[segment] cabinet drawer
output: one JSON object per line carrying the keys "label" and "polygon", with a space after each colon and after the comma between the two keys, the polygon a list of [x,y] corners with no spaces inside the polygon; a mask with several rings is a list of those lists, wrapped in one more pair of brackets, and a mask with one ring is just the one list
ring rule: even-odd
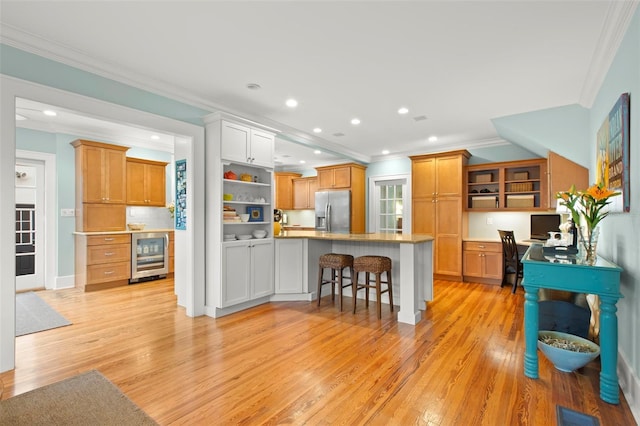
{"label": "cabinet drawer", "polygon": [[106,244],[108,245],[89,246],[87,250],[87,265],[106,263],[125,262],[130,260],[131,254],[130,244]]}
{"label": "cabinet drawer", "polygon": [[497,242],[492,242],[470,241],[464,241],[463,244],[463,250],[483,251],[488,252],[495,252],[502,253],[502,244]]}
{"label": "cabinet drawer", "polygon": [[110,244],[130,244],[131,238],[130,234],[110,234],[108,235],[93,235],[87,237],[87,245],[90,246]]}
{"label": "cabinet drawer", "polygon": [[127,262],[119,262],[115,263],[91,265],[87,267],[87,284],[92,284],[111,281],[129,279],[131,271],[130,262],[126,261]]}

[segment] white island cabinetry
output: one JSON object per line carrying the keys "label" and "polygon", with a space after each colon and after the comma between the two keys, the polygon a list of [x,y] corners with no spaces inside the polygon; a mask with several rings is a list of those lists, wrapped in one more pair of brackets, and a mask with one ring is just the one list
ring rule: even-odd
{"label": "white island cabinetry", "polygon": [[[240,117],[222,113],[216,113],[205,117],[206,129],[206,162],[208,166],[206,173],[207,216],[206,221],[206,292],[205,310],[208,316],[219,317],[267,302],[274,293],[274,269],[273,204],[274,197],[273,178],[273,155],[275,130]],[[266,238],[253,238],[252,233],[257,230],[267,231]],[[238,217],[243,214],[250,214],[250,220],[242,223]]]}

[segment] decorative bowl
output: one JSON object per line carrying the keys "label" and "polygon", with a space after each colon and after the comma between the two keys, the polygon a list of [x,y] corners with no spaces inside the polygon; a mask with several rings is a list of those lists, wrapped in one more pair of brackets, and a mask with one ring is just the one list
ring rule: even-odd
{"label": "decorative bowl", "polygon": [[253,180],[253,179],[252,175],[248,174],[241,174],[240,176],[240,180],[246,182],[252,182]]}
{"label": "decorative bowl", "polygon": [[267,231],[263,230],[254,230],[252,233],[253,237],[258,238],[258,239],[265,238],[267,235]]}
{"label": "decorative bowl", "polygon": [[223,200],[226,201],[232,201],[233,199],[233,194],[223,194]]}
{"label": "decorative bowl", "polygon": [[131,223],[127,224],[128,228],[132,231],[139,231],[144,229],[145,225],[144,223]]}
{"label": "decorative bowl", "polygon": [[248,214],[240,214],[239,216],[241,221],[243,222],[247,222],[249,219],[250,215]]}
{"label": "decorative bowl", "polygon": [[[539,331],[537,346],[543,353],[554,365],[556,369],[565,372],[571,372],[582,367],[599,356],[600,352],[600,347],[592,341],[571,334],[554,331]],[[558,347],[558,345],[566,347],[579,348],[585,352]],[[543,342],[541,338],[546,338],[547,343]],[[554,339],[550,341],[547,339]]]}
{"label": "decorative bowl", "polygon": [[252,238],[252,235],[238,235],[237,238],[239,240],[247,240]]}

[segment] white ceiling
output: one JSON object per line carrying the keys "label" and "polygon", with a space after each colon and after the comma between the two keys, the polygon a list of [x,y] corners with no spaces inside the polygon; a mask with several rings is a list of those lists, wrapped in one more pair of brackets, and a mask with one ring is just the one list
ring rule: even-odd
{"label": "white ceiling", "polygon": [[[398,155],[502,144],[491,122],[492,118],[577,103],[589,107],[630,15],[638,2],[594,1],[295,1],[190,1],[75,1],[1,1],[2,42],[210,110],[224,110],[282,129],[287,139],[366,162],[379,159],[384,149]],[[294,110],[284,106],[290,96],[300,103]],[[411,111],[403,117],[396,112],[402,105]],[[247,83],[259,83],[261,90],[248,90]],[[362,121],[358,127],[349,123],[354,116]],[[434,144],[426,140],[432,134],[440,138]],[[319,135],[311,132],[315,126],[324,129]]]}

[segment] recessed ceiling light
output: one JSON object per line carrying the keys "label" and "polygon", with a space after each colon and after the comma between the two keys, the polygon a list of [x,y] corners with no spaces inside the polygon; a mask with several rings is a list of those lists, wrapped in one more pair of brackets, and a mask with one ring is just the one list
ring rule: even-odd
{"label": "recessed ceiling light", "polygon": [[297,100],[291,98],[286,101],[286,106],[290,107],[291,108],[295,108],[298,104]]}
{"label": "recessed ceiling light", "polygon": [[300,160],[299,163],[304,164],[307,162],[304,160]]}
{"label": "recessed ceiling light", "polygon": [[55,111],[51,110],[44,110],[43,113],[44,114],[48,116],[55,116],[58,114]]}
{"label": "recessed ceiling light", "polygon": [[318,155],[322,153],[322,151],[318,150],[314,150],[314,154]]}
{"label": "recessed ceiling light", "polygon": [[321,133],[322,131],[322,129],[317,127],[313,129],[313,132],[316,133]]}
{"label": "recessed ceiling light", "polygon": [[359,125],[361,121],[357,118],[353,118],[351,121],[351,124],[355,125]]}
{"label": "recessed ceiling light", "polygon": [[17,114],[15,114],[15,118],[18,122],[19,121],[27,120],[27,118],[21,115]]}
{"label": "recessed ceiling light", "polygon": [[259,84],[255,83],[250,83],[246,85],[247,88],[251,90],[257,90],[261,89],[261,86]]}
{"label": "recessed ceiling light", "polygon": [[400,115],[407,114],[409,112],[408,108],[404,107],[402,107],[398,109],[398,114],[402,114]]}
{"label": "recessed ceiling light", "polygon": [[382,150],[382,154],[384,155],[388,155],[390,152],[391,151],[384,149],[386,150]]}
{"label": "recessed ceiling light", "polygon": [[151,135],[150,139],[151,138],[153,140],[159,140],[160,138],[160,136],[156,135]]}
{"label": "recessed ceiling light", "polygon": [[430,136],[428,139],[429,142],[436,142],[438,139],[438,137],[436,136]]}

